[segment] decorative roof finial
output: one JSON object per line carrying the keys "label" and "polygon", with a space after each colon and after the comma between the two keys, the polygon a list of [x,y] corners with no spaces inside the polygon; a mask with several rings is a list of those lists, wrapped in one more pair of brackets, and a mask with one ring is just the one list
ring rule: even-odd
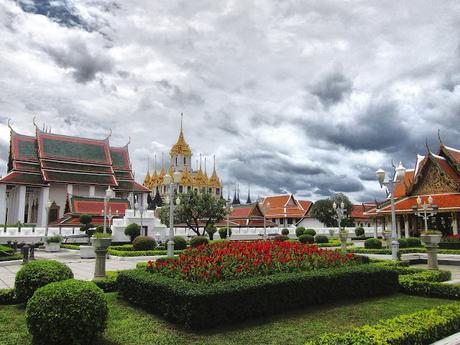
{"label": "decorative roof finial", "polygon": [[128,141],[124,146],[124,147],[128,147],[131,142],[131,138],[129,135],[128,140]]}
{"label": "decorative roof finial", "polygon": [[199,167],[199,171],[202,171],[202,155],[200,152]]}
{"label": "decorative roof finial", "polygon": [[428,139],[426,138],[425,144],[427,149],[427,153],[430,154],[431,154],[431,151],[428,144]]}
{"label": "decorative roof finial", "polygon": [[157,171],[156,162],[156,157],[157,157],[155,152],[154,157],[154,171],[156,172]]}
{"label": "decorative roof finial", "polygon": [[250,194],[250,184],[248,184],[248,197],[246,203],[247,204],[251,204],[252,202]]}
{"label": "decorative roof finial", "polygon": [[147,173],[150,174],[150,160],[148,159],[150,159],[148,155],[147,160],[148,158],[147,166],[148,170],[147,168]]}
{"label": "decorative roof finial", "polygon": [[181,117],[180,130],[182,133],[183,129],[183,112],[181,112]]}
{"label": "decorative roof finial", "polygon": [[438,129],[438,139],[442,147],[443,146],[444,146],[443,142],[441,138],[440,129]]}
{"label": "decorative roof finial", "polygon": [[204,157],[204,174],[207,175],[207,162],[206,164],[207,160],[207,157]]}
{"label": "decorative roof finial", "polygon": [[105,140],[108,141],[112,135],[112,130],[113,129],[109,128],[109,133],[107,137],[106,136]]}
{"label": "decorative roof finial", "polygon": [[10,118],[7,119],[7,124],[10,130],[14,132],[13,128],[12,127],[12,123]]}
{"label": "decorative roof finial", "polygon": [[33,119],[33,123],[37,130],[38,129],[39,131],[39,128],[36,122],[36,115],[34,115]]}

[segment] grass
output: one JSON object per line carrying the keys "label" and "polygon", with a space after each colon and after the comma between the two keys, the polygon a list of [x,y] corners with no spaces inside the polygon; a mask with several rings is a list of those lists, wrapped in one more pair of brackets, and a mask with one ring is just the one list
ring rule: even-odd
{"label": "grass", "polygon": [[[186,331],[155,316],[133,307],[123,301],[117,299],[117,293],[108,293],[107,296],[110,312],[108,327],[98,345],[147,345],[151,344],[166,345],[204,344],[210,345],[257,344],[271,345],[282,344],[304,344],[307,340],[320,334],[332,331],[342,332],[366,324],[372,324],[381,319],[391,318],[398,315],[436,307],[440,305],[451,303],[451,301],[443,299],[428,298],[398,294],[392,296],[331,304],[282,314],[272,317],[248,321],[244,323],[201,332]],[[19,306],[0,306],[0,345],[31,344],[31,338],[27,332],[24,315],[24,309]]]}

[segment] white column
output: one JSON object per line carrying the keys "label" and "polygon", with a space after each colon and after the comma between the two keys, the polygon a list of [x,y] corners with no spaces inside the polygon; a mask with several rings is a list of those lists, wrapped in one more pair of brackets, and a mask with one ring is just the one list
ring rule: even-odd
{"label": "white column", "polygon": [[29,192],[28,201],[28,207],[27,218],[26,222],[28,223],[32,223],[32,206],[34,198],[34,195],[33,191],[31,191]]}
{"label": "white column", "polygon": [[0,224],[5,224],[6,222],[6,204],[7,200],[6,189],[7,186],[5,184],[1,184],[0,187]]}
{"label": "white column", "polygon": [[94,197],[95,195],[95,187],[94,185],[90,185],[89,188],[89,197]]}
{"label": "white column", "polygon": [[49,199],[49,187],[42,187],[39,194],[38,212],[37,217],[37,226],[44,227],[46,226],[47,220],[47,214],[46,205]]}
{"label": "white column", "polygon": [[133,193],[131,192],[129,193],[128,194],[128,200],[130,204],[131,209],[134,209],[134,202]]}
{"label": "white column", "polygon": [[401,216],[396,215],[396,223],[397,237],[400,238],[401,238],[401,229],[400,218]]}
{"label": "white column", "polygon": [[405,215],[404,218],[404,224],[405,238],[408,238],[409,236],[409,215]]}
{"label": "white column", "polygon": [[67,187],[67,194],[69,195],[73,195],[73,186],[72,184],[68,184]]}
{"label": "white column", "polygon": [[148,195],[147,193],[143,193],[142,196],[142,203],[146,209],[147,205],[148,207],[148,202],[147,197],[148,199]]}
{"label": "white column", "polygon": [[376,216],[374,219],[374,226],[375,224],[374,233],[374,238],[378,238],[378,219]]}
{"label": "white column", "polygon": [[22,185],[18,187],[18,192],[16,202],[16,217],[12,220],[14,220],[14,222],[20,221],[18,222],[24,223],[25,219],[25,215],[26,195],[26,186]]}
{"label": "white column", "polygon": [[453,233],[454,235],[458,235],[458,226],[457,213],[453,212],[452,215],[452,225]]}

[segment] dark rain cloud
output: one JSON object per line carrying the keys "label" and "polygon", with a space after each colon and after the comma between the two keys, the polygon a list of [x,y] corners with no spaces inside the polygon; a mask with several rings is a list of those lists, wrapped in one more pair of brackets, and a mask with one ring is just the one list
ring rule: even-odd
{"label": "dark rain cloud", "polygon": [[321,103],[326,106],[330,106],[340,102],[344,99],[345,96],[351,93],[353,85],[352,81],[342,74],[343,73],[335,72],[326,76],[322,80],[312,87],[311,92],[313,95],[317,96]]}

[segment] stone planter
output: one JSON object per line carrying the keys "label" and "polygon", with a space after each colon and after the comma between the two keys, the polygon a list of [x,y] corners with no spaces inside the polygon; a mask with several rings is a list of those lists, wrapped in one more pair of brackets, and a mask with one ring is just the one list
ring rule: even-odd
{"label": "stone planter", "polygon": [[96,255],[95,269],[94,278],[97,279],[101,279],[105,278],[106,266],[106,262],[107,250],[111,243],[112,239],[110,238],[90,238]]}
{"label": "stone planter", "polygon": [[82,259],[86,259],[95,258],[95,252],[93,246],[89,245],[80,245],[80,256]]}
{"label": "stone planter", "polygon": [[52,242],[48,243],[45,243],[45,251],[48,252],[59,252],[60,250],[60,243],[58,242]]}
{"label": "stone planter", "polygon": [[421,234],[420,238],[422,242],[425,246],[427,250],[428,258],[428,269],[438,270],[437,248],[441,240],[442,234],[434,233],[432,234]]}

